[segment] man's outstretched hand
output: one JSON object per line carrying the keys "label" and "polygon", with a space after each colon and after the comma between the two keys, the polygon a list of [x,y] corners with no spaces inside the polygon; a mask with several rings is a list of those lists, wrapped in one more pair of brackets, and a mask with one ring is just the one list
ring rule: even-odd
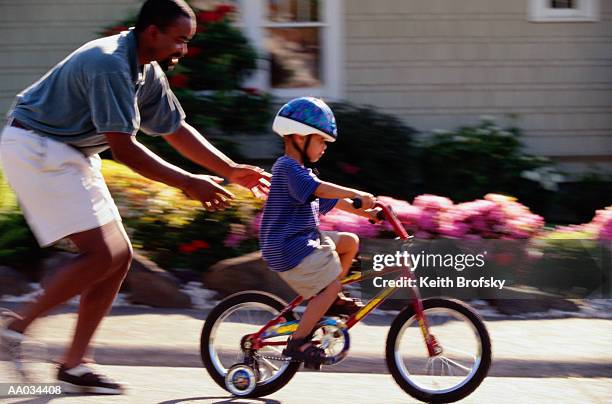
{"label": "man's outstretched hand", "polygon": [[222,178],[206,175],[191,175],[188,180],[183,190],[186,195],[192,199],[200,201],[206,210],[212,212],[226,209],[230,205],[230,201],[234,198],[233,194],[218,184],[224,181]]}
{"label": "man's outstretched hand", "polygon": [[270,182],[272,175],[261,168],[249,165],[240,164],[233,167],[228,179],[231,182],[242,186],[250,190],[257,198],[266,198],[269,192]]}

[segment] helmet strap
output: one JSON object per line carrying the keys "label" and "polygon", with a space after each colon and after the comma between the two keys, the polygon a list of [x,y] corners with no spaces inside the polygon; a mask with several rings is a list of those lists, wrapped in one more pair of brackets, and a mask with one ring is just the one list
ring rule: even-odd
{"label": "helmet strap", "polygon": [[301,155],[302,161],[305,167],[312,169],[313,173],[317,176],[319,176],[319,171],[315,168],[314,163],[311,162],[307,154],[307,151],[311,142],[312,136],[307,134],[305,143],[303,148],[300,148],[293,137],[291,139],[292,144],[295,149],[299,151]]}
{"label": "helmet strap", "polygon": [[302,164],[303,162],[304,166],[308,166],[312,163],[311,162],[307,154],[307,151],[309,147],[311,140],[311,135],[307,135],[305,140],[304,147],[302,148],[298,145],[293,137],[291,139],[292,144],[295,149],[299,151],[302,159]]}

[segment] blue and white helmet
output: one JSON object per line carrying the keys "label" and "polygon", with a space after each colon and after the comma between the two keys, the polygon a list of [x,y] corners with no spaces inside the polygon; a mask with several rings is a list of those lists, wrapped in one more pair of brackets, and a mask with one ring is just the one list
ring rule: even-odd
{"label": "blue and white helmet", "polygon": [[322,100],[312,97],[301,97],[292,100],[282,106],[275,118],[273,125],[273,130],[280,136],[295,134],[302,136],[306,136],[312,134],[320,134],[326,141],[333,142],[337,139],[337,128],[335,118],[329,106]]}

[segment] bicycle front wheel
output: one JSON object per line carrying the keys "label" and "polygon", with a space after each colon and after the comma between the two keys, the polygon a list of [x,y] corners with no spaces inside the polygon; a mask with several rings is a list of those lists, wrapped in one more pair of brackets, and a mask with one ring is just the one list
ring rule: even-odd
{"label": "bicycle front wheel", "polygon": [[429,327],[429,331],[435,338],[442,351],[438,355],[430,357],[419,325],[412,306],[404,309],[393,322],[387,338],[386,347],[386,361],[390,372],[401,388],[416,399],[426,402],[454,402],[471,394],[480,384],[488,373],[492,358],[490,337],[481,317],[469,306],[456,300],[438,298],[423,300],[424,315]]}

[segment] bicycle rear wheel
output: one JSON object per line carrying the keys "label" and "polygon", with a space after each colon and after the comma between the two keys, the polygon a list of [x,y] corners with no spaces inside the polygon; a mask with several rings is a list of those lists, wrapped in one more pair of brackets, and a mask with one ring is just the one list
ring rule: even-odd
{"label": "bicycle rear wheel", "polygon": [[390,372],[401,388],[416,399],[427,402],[454,402],[471,394],[480,384],[486,376],[490,367],[492,354],[489,334],[480,316],[466,304],[455,300],[438,298],[423,300],[424,314],[428,323],[430,333],[435,337],[443,352],[430,358],[422,334],[412,307],[405,308],[393,322],[387,338],[386,347],[386,361]]}
{"label": "bicycle rear wheel", "polygon": [[[241,341],[244,336],[257,332],[270,320],[277,316],[287,304],[274,295],[262,292],[241,292],[228,297],[221,302],[213,309],[206,319],[201,336],[200,352],[203,363],[211,377],[220,387],[227,389],[225,383],[225,376],[233,365],[240,363],[244,360],[244,355],[241,349]],[[274,393],[288,383],[298,370],[301,363],[264,358],[260,358],[256,362],[259,380],[255,389],[243,397],[259,397]],[[281,357],[282,346],[267,346],[257,352],[261,356]],[[296,319],[293,313],[287,313],[285,317],[288,322]],[[279,341],[286,340],[287,336],[271,339]]]}

